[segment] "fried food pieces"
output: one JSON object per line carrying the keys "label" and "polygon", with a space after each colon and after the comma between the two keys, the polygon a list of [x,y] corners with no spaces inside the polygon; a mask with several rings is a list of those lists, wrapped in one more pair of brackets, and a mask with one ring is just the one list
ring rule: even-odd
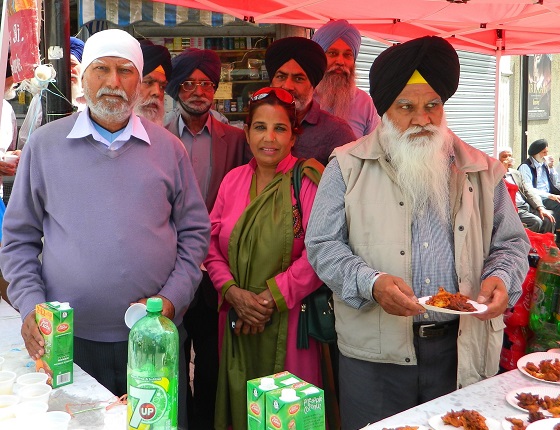
{"label": "fried food pieces", "polygon": [[523,368],[525,371],[536,378],[548,381],[555,382],[560,381],[560,359],[553,359],[543,360],[537,365],[532,362],[528,362]]}
{"label": "fried food pieces", "polygon": [[505,420],[509,421],[512,425],[512,430],[524,430],[526,429],[526,425],[525,425],[523,420],[516,418],[510,418],[506,417]]}
{"label": "fried food pieces", "polygon": [[560,395],[556,397],[552,397],[547,395],[541,398],[540,396],[529,393],[522,393],[516,393],[517,405],[529,412],[529,422],[537,421],[546,418],[540,409],[548,411],[552,416],[556,418],[560,417]]}
{"label": "fried food pieces", "polygon": [[462,427],[466,430],[489,430],[486,424],[486,420],[481,414],[474,410],[468,410],[464,409],[456,412],[452,410],[444,415],[442,417],[442,421],[446,424],[451,425],[455,427]]}
{"label": "fried food pieces", "polygon": [[473,305],[467,302],[468,297],[458,292],[453,294],[446,291],[443,287],[439,287],[439,290],[437,294],[429,298],[426,302],[426,304],[442,308],[459,311],[466,312],[473,312],[477,310]]}

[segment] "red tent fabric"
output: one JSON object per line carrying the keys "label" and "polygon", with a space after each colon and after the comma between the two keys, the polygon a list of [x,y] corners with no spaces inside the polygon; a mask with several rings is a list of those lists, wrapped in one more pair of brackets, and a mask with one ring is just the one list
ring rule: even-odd
{"label": "red tent fabric", "polygon": [[560,52],[560,0],[346,0],[154,0],[160,2],[226,13],[256,23],[284,23],[310,28],[317,28],[331,19],[346,19],[357,27],[363,35],[389,45],[425,35],[438,35],[449,40],[457,49],[494,55],[515,55]]}

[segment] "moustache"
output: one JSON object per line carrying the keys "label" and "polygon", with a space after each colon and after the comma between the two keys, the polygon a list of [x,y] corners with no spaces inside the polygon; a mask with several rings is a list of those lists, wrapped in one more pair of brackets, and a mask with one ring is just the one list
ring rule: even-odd
{"label": "moustache", "polygon": [[96,97],[99,98],[105,95],[118,96],[122,98],[126,101],[128,102],[129,100],[127,94],[123,90],[106,88],[102,88],[97,92]]}
{"label": "moustache", "polygon": [[436,133],[438,131],[438,127],[432,124],[429,124],[425,126],[413,126],[409,127],[406,131],[403,132],[403,137],[411,137],[417,134],[428,131],[432,134]]}
{"label": "moustache", "polygon": [[350,74],[350,70],[347,67],[339,66],[334,66],[327,70],[327,73],[331,74],[338,73],[342,73],[347,76],[351,75]]}

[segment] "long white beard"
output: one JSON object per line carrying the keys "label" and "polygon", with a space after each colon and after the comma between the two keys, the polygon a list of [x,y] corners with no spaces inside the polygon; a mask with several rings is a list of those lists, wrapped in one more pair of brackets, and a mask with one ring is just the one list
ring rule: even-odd
{"label": "long white beard", "polygon": [[331,71],[337,67],[331,67],[326,73],[315,89],[321,108],[342,119],[348,119],[350,115],[351,104],[354,99],[356,90],[355,79],[355,67],[350,70],[344,69],[344,73],[335,73]]}
{"label": "long white beard", "polygon": [[[403,132],[397,129],[387,115],[383,115],[380,131],[380,144],[388,156],[397,176],[397,182],[411,206],[413,214],[420,214],[430,206],[442,220],[449,220],[449,189],[450,157],[452,149],[452,139],[448,129],[445,117],[443,117],[440,126],[428,125],[424,127],[414,126]],[[411,137],[423,130],[432,131],[431,135],[419,137]]]}

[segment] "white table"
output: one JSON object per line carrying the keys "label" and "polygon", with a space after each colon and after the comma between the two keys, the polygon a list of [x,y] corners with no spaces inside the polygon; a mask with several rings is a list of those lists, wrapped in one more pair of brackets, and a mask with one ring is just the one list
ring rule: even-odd
{"label": "white table", "polygon": [[[74,411],[101,407],[92,411],[75,414],[70,423],[69,429],[98,430],[121,430],[125,428],[126,418],[126,407],[120,406],[106,411],[104,407],[115,397],[113,394],[74,363],[74,383],[53,390],[49,404],[49,410],[64,410],[66,404],[71,404]],[[19,313],[3,300],[0,303],[0,355],[6,359],[3,366],[3,370],[12,370],[19,375],[36,370],[34,362],[27,353],[20,333],[21,327],[21,319]]]}
{"label": "white table", "polygon": [[428,421],[430,417],[448,412],[451,410],[472,409],[476,410],[484,416],[501,422],[504,418],[522,414],[524,413],[510,405],[506,400],[506,394],[512,390],[532,386],[557,386],[528,377],[516,369],[508,372],[489,378],[423,404],[364,427],[363,430],[380,430],[384,428],[393,428],[405,425],[424,426],[429,427]]}

